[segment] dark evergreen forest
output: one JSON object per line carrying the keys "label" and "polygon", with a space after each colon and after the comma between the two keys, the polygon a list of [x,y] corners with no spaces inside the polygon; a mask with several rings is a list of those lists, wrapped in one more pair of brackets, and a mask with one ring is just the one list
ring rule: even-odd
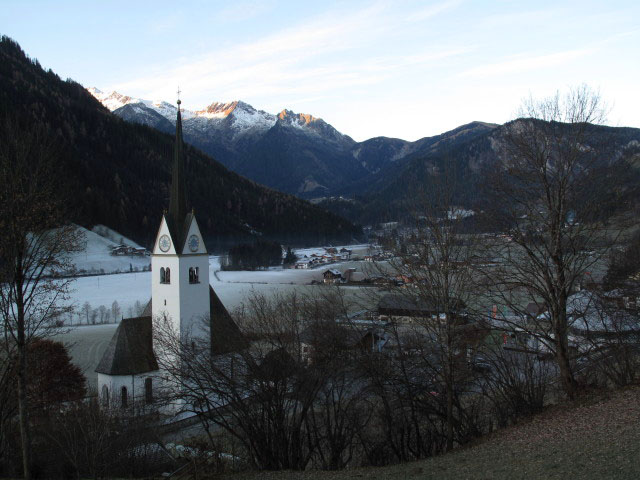
{"label": "dark evergreen forest", "polygon": [[[15,41],[3,35],[0,45],[0,125],[10,122],[43,127],[59,147],[59,164],[68,182],[61,193],[69,198],[70,220],[85,226],[102,223],[145,245],[153,241],[163,209],[168,207],[171,164],[174,137],[145,126],[128,123],[110,113],[79,84],[71,80],[62,81],[52,70],[45,71],[36,60],[30,59]],[[220,250],[238,242],[260,237],[288,244],[307,245],[350,241],[361,233],[360,228],[340,217],[294,197],[261,186],[228,170],[219,163],[196,149],[185,144],[188,194],[209,249]]]}

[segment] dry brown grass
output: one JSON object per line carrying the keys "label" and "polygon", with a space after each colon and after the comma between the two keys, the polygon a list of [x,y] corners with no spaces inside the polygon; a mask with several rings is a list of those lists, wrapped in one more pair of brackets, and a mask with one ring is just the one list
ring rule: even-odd
{"label": "dry brown grass", "polygon": [[227,480],[255,480],[260,479],[281,480],[326,480],[342,478],[386,479],[432,479],[442,480],[489,479],[640,479],[640,387],[636,386],[613,392],[598,392],[587,395],[573,403],[555,406],[527,422],[496,432],[476,444],[449,454],[421,461],[376,468],[362,468],[336,472],[267,472],[226,475]]}

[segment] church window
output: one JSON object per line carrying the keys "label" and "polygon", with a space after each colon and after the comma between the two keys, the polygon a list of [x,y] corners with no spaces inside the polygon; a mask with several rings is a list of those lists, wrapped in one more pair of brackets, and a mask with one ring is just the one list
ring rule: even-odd
{"label": "church window", "polygon": [[170,276],[170,269],[168,266],[165,271],[165,282],[166,284],[170,284],[171,283]]}
{"label": "church window", "polygon": [[160,282],[161,284],[166,283],[166,275],[164,267],[161,267],[160,270]]}
{"label": "church window", "polygon": [[189,283],[194,284],[199,283],[199,267],[193,267],[189,268]]}
{"label": "church window", "polygon": [[128,394],[127,389],[124,385],[121,389],[121,407],[124,408],[122,409],[127,408],[128,402]]}
{"label": "church window", "polygon": [[108,408],[109,406],[109,391],[107,386],[105,385],[103,385],[102,390],[102,402],[104,406],[104,407]]}
{"label": "church window", "polygon": [[146,378],[145,381],[145,400],[146,404],[152,404],[153,402],[152,378]]}

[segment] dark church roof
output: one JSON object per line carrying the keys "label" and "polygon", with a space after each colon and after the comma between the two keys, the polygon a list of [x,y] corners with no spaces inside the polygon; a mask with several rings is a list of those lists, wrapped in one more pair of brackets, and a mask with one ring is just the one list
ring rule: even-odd
{"label": "dark church roof", "polygon": [[[213,355],[218,355],[238,351],[244,349],[248,344],[237,325],[211,286],[209,287],[210,304],[210,316],[211,350]],[[150,300],[144,308],[143,315],[152,315],[152,300]]]}
{"label": "dark church roof", "polygon": [[123,319],[118,327],[97,367],[95,372],[111,375],[131,375],[158,370],[158,366],[152,345],[152,320],[151,316]]}
{"label": "dark church roof", "polygon": [[211,338],[211,350],[213,355],[216,355],[238,351],[245,348],[249,345],[238,327],[211,286],[210,290]]}
{"label": "dark church roof", "polygon": [[[136,318],[124,319],[116,331],[95,372],[113,375],[130,375],[157,370],[158,366],[152,346],[152,301],[150,300],[145,307],[141,317]],[[210,302],[210,330],[211,354],[218,355],[233,352],[246,348],[247,342],[236,324],[211,286],[209,290]]]}

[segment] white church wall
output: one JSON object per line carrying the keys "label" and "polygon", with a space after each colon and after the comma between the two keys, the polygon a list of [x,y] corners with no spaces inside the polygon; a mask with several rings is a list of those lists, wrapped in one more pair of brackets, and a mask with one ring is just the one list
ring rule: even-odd
{"label": "white church wall", "polygon": [[[155,409],[154,404],[157,400],[160,378],[157,371],[134,375],[111,375],[98,373],[98,393],[101,403],[106,406],[105,394],[104,387],[107,386],[108,398],[108,407],[114,409],[125,409],[122,405],[122,389],[124,386],[127,390],[127,404],[126,409],[138,411],[142,410]],[[153,401],[150,405],[146,400],[145,382],[149,378],[151,379]]]}
{"label": "white church wall", "polygon": [[[210,319],[209,280],[208,255],[204,254],[198,255],[186,255],[180,259],[180,303],[181,325],[181,334],[183,337],[197,337],[201,338],[205,333],[202,323],[203,318]],[[190,268],[198,268],[198,283],[190,283],[189,272]]]}
{"label": "white church wall", "polygon": [[[181,316],[180,306],[180,266],[181,268],[179,256],[173,255],[158,255],[154,254],[152,257],[152,314],[154,319],[165,316],[171,319],[176,330],[178,329]],[[161,283],[161,268],[166,271],[167,267],[170,271],[170,279],[169,283]]]}
{"label": "white church wall", "polygon": [[[210,319],[209,300],[209,266],[208,255],[196,220],[193,219],[188,231],[186,244],[181,255],[172,254],[160,251],[157,239],[152,260],[152,313],[155,319],[165,316],[170,319],[173,325],[174,331],[179,332],[183,340],[189,337],[195,337],[206,338],[207,331],[202,324],[202,318]],[[161,268],[170,270],[170,283],[161,283]],[[169,233],[164,216],[159,230],[158,238]],[[197,268],[198,281],[193,284],[190,280],[190,268]],[[192,235],[197,237],[197,249],[192,252],[189,243],[189,239]]]}

